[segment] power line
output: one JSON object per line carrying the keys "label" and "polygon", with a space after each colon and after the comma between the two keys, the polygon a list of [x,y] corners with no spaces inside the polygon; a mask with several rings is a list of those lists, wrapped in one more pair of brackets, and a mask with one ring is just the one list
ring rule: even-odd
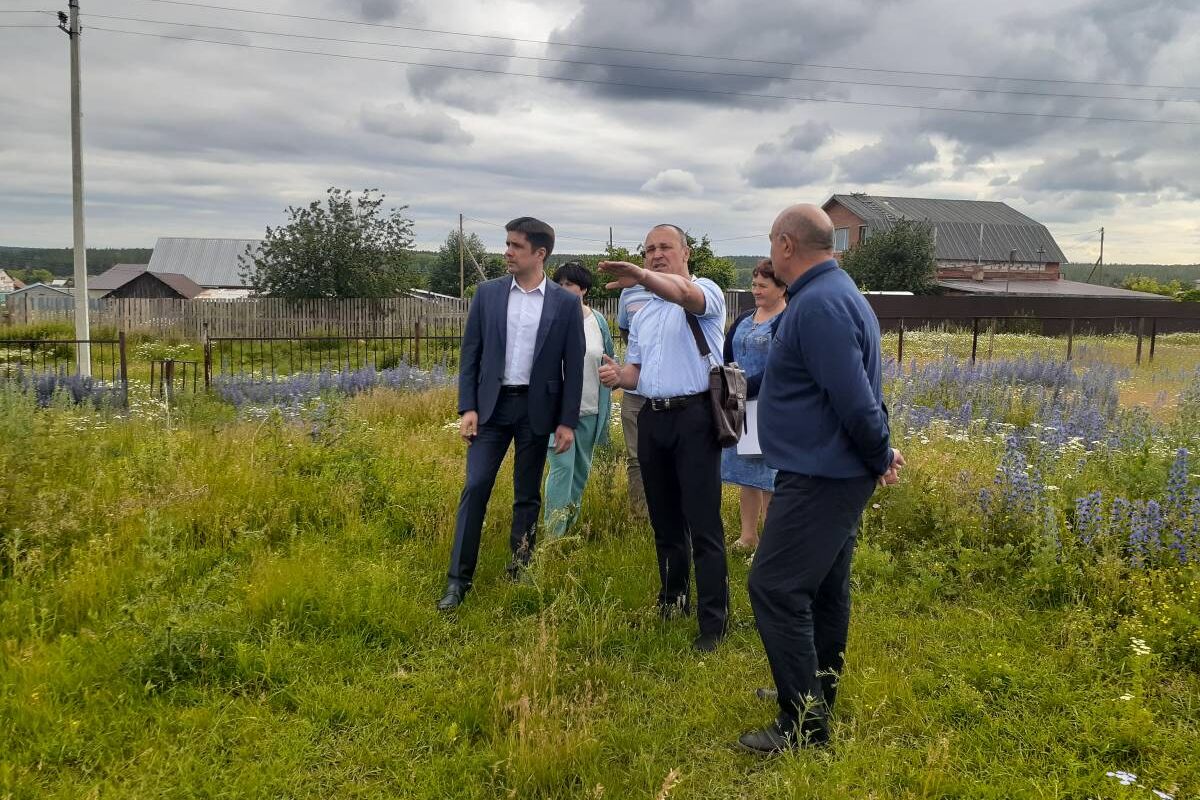
{"label": "power line", "polygon": [[582,84],[630,88],[672,93],[825,103],[831,104],[953,113],[967,113],[1036,118],[1071,119],[1093,122],[1111,122],[1192,126],[1200,126],[1200,121],[1112,117],[1054,113],[977,109],[812,97],[684,87],[673,87],[660,85],[524,73],[493,69],[324,52],[204,39],[90,26],[90,30],[137,36],[203,43],[267,51],[310,55],[342,59],[422,67]]}
{"label": "power line", "polygon": [[55,26],[48,24],[15,24],[11,25],[7,24],[2,24],[0,28],[13,29],[19,28],[28,29],[32,29],[34,28],[51,30],[56,29]]}
{"label": "power line", "polygon": [[1050,83],[1135,88],[1200,91],[1200,87],[1191,86],[1158,85],[1095,81],[988,75],[893,69],[781,61],[740,57],[716,56],[708,54],[662,51],[546,40],[541,40],[401,25],[386,23],[321,17],[221,6],[181,0],[143,0],[149,2],[188,7],[323,22],[477,38],[491,39],[510,42],[601,50],[639,54],[806,68],[813,68],[939,77]]}
{"label": "power line", "polygon": [[872,87],[941,91],[968,92],[1022,96],[1158,103],[1200,103],[1198,98],[1160,98],[1049,92],[1026,90],[894,83],[827,78],[778,75],[679,68],[653,65],[626,64],[546,57],[376,41],[223,26],[91,13],[88,18],[207,29],[219,31],[331,42],[467,55],[517,59],[530,61],[634,70],[667,72],[694,75]]}

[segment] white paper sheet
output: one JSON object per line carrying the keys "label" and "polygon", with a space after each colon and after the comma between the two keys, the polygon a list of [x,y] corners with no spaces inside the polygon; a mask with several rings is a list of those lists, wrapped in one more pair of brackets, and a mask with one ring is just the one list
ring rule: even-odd
{"label": "white paper sheet", "polygon": [[758,435],[757,412],[758,401],[756,399],[746,401],[746,429],[736,446],[737,455],[762,456]]}

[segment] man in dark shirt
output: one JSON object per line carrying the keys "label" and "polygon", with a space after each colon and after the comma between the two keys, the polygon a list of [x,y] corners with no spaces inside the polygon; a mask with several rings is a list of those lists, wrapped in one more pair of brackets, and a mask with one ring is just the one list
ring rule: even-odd
{"label": "man in dark shirt", "polygon": [[871,308],[850,277],[833,260],[833,224],[817,206],[797,205],[782,211],[771,229],[771,258],[777,275],[789,284],[789,301],[770,351],[759,398],[760,442],[768,464],[779,471],[774,495],[749,578],[751,603],[776,686],[780,713],[772,724],[739,737],[742,747],[766,754],[799,746],[824,744],[829,738],[828,717],[834,702],[846,646],[850,609],[850,565],[861,515],[876,486],[895,483],[905,459],[890,446],[887,412],[882,400],[879,324]]}

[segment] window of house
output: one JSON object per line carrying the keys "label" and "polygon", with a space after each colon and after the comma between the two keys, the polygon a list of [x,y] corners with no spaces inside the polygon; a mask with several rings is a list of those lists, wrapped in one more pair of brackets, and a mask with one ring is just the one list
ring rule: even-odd
{"label": "window of house", "polygon": [[861,243],[866,241],[868,233],[868,227],[865,225],[860,225],[858,231],[858,242]]}
{"label": "window of house", "polygon": [[842,252],[848,249],[848,242],[849,228],[836,228],[834,238],[834,252]]}

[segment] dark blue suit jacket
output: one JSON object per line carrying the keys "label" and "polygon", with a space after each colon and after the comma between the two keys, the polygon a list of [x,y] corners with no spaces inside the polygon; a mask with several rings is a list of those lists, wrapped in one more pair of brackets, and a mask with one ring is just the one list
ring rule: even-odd
{"label": "dark blue suit jacket", "polygon": [[[528,395],[529,423],[534,433],[545,436],[561,424],[573,428],[578,426],[582,386],[585,343],[579,298],[547,279],[542,312],[537,332]],[[458,410],[460,414],[473,410],[477,412],[480,425],[486,424],[495,409],[503,378],[507,335],[507,309],[513,278],[507,276],[480,283],[470,306],[461,348]]]}

